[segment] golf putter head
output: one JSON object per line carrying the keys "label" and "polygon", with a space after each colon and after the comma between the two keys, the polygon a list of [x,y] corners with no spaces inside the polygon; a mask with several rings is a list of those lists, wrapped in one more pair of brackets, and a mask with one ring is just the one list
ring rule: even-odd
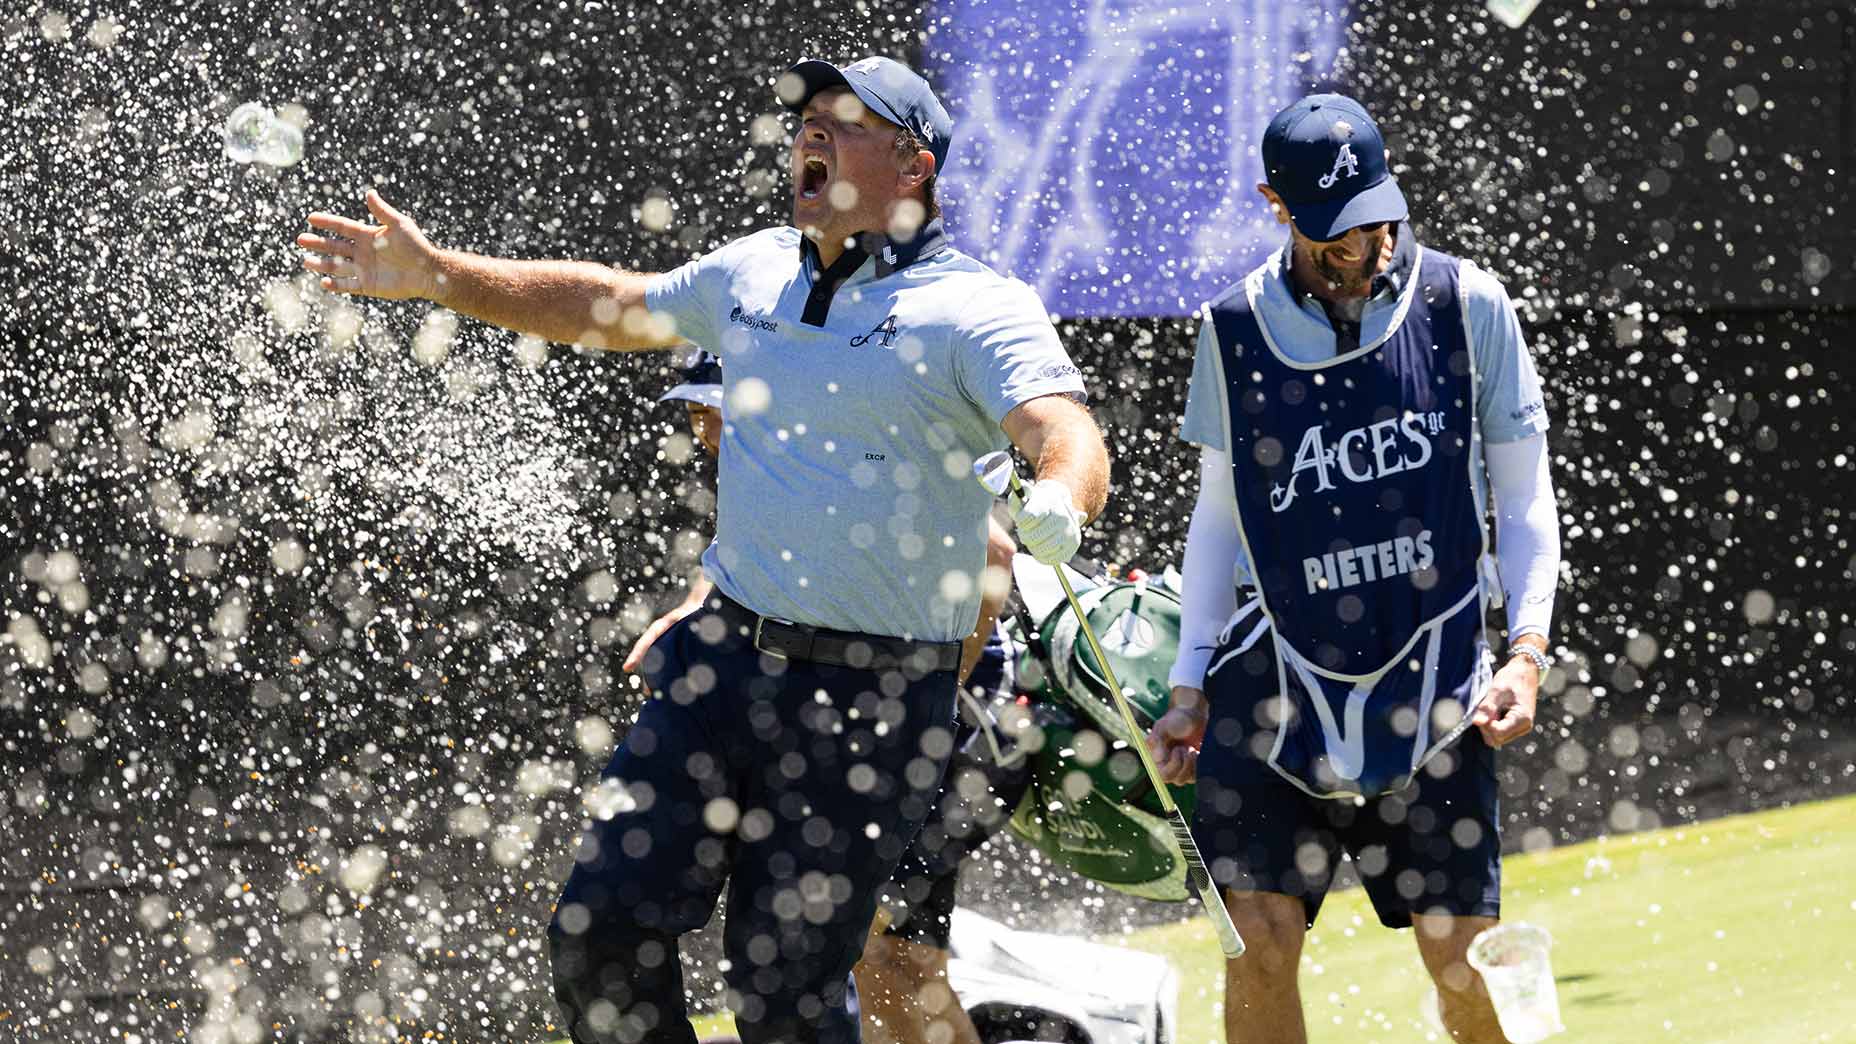
{"label": "golf putter head", "polygon": [[1015,476],[1013,463],[1009,451],[998,451],[984,455],[973,462],[973,471],[976,479],[994,496],[1004,496],[1013,489]]}

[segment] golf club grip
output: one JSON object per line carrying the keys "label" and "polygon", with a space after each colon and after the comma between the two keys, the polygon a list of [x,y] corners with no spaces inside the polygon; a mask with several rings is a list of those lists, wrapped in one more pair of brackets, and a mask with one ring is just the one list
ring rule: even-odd
{"label": "golf club grip", "polygon": [[1245,945],[1232,920],[1194,842],[1188,824],[1176,807],[1167,817],[1175,840],[1186,862],[1186,876],[1189,886],[1212,921],[1223,953],[1228,958],[1237,958],[1245,952]]}

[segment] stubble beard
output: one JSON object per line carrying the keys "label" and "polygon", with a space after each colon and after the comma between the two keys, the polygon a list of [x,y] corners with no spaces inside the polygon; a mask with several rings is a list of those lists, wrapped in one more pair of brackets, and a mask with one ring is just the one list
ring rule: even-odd
{"label": "stubble beard", "polygon": [[[813,238],[819,238],[823,232],[823,226],[830,218],[829,210],[821,214],[818,207],[807,207],[807,201],[802,201],[795,192],[791,209],[791,223]],[[810,213],[801,212],[808,209]]]}
{"label": "stubble beard", "polygon": [[1384,241],[1382,237],[1369,244],[1357,266],[1344,267],[1329,260],[1327,253],[1317,254],[1314,258],[1314,266],[1321,278],[1336,290],[1348,295],[1356,294],[1369,287],[1384,248]]}

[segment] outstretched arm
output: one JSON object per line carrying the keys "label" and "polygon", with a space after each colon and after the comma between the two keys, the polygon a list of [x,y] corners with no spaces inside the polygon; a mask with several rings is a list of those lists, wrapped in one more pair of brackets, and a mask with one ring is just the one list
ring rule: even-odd
{"label": "outstretched arm", "polygon": [[623,271],[592,262],[494,258],[435,247],[412,219],[391,206],[372,189],[365,200],[377,226],[318,211],[308,217],[313,231],[298,235],[297,245],[310,253],[302,260],[305,268],[322,276],[321,285],[327,291],[390,299],[424,298],[465,316],[556,342],[620,350],[663,348],[679,344],[674,323],[645,309],[644,292],[651,276]]}

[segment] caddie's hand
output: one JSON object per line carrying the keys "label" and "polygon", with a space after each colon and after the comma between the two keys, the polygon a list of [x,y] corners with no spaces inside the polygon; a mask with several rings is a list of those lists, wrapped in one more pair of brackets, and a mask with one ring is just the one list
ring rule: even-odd
{"label": "caddie's hand", "polygon": [[1534,726],[1540,677],[1536,666],[1524,657],[1513,657],[1494,676],[1487,693],[1474,712],[1472,721],[1490,747],[1498,748],[1525,736]]}
{"label": "caddie's hand", "polygon": [[1061,481],[1046,479],[1030,482],[1021,500],[1013,506],[1012,513],[1020,544],[1041,563],[1054,565],[1068,561],[1080,548],[1084,514],[1076,508],[1070,489]]}
{"label": "caddie's hand", "polygon": [[658,638],[674,625],[701,608],[701,602],[686,602],[679,604],[652,622],[634,643],[621,665],[624,672],[634,674],[638,673],[646,655]]}
{"label": "caddie's hand", "polygon": [[1208,722],[1207,704],[1202,690],[1186,686],[1176,686],[1173,690],[1172,706],[1158,719],[1148,733],[1147,741],[1162,779],[1170,785],[1189,785],[1196,780],[1196,762]]}
{"label": "caddie's hand", "polygon": [[310,253],[302,259],[303,267],[322,276],[321,285],[325,291],[390,299],[429,298],[436,296],[438,251],[411,218],[393,208],[373,189],[366,196],[367,207],[379,224],[372,225],[324,212],[311,213],[307,220],[314,231],[298,235],[296,245]]}

